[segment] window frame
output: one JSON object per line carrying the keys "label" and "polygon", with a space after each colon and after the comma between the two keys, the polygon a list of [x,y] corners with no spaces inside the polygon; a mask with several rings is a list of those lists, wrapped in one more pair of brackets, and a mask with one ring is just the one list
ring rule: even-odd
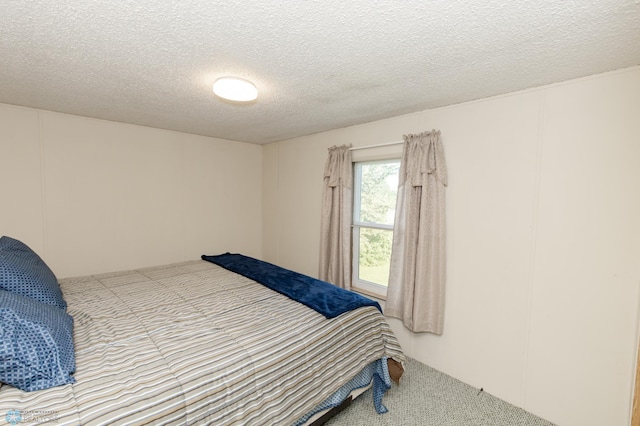
{"label": "window frame", "polygon": [[371,222],[362,222],[356,219],[360,216],[361,206],[361,187],[362,181],[361,164],[370,164],[400,163],[401,159],[398,155],[391,156],[369,160],[361,160],[353,161],[353,185],[351,229],[352,247],[351,259],[352,263],[351,280],[351,284],[352,290],[382,300],[386,300],[387,286],[382,285],[359,278],[360,236],[360,230],[363,228],[389,231],[393,233],[395,230],[395,217],[394,224],[390,225]]}

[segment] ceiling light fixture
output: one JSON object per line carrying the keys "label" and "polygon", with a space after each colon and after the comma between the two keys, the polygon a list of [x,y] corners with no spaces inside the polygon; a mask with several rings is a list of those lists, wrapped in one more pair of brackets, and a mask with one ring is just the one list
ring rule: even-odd
{"label": "ceiling light fixture", "polygon": [[240,102],[249,102],[255,100],[258,94],[256,86],[254,84],[247,80],[235,77],[221,77],[214,82],[213,87],[213,92],[221,98],[228,100]]}

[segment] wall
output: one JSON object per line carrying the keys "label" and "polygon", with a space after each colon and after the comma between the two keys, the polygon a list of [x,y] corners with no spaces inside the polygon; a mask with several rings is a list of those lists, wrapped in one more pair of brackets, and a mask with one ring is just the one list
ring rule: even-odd
{"label": "wall", "polygon": [[442,336],[407,332],[396,319],[390,321],[408,355],[429,365],[560,425],[629,425],[637,340],[640,266],[640,67],[510,94],[266,145],[263,155],[264,258],[310,275],[317,275],[319,217],[323,168],[328,146],[346,143],[361,146],[400,140],[402,135],[440,128],[450,173],[447,192],[448,272],[445,330]]}
{"label": "wall", "polygon": [[262,216],[260,180],[262,151],[260,146],[0,104],[0,193],[3,199],[0,214],[0,234],[21,239],[41,255],[59,277],[88,274],[155,265],[199,258],[200,254],[238,251],[256,256],[261,255]]}

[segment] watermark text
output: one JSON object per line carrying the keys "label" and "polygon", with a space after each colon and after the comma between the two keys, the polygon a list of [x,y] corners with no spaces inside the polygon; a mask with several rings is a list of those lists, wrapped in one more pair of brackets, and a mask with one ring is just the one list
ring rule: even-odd
{"label": "watermark text", "polygon": [[54,411],[40,410],[9,410],[6,414],[5,419],[8,424],[13,425],[35,423],[58,422],[59,418],[58,412]]}

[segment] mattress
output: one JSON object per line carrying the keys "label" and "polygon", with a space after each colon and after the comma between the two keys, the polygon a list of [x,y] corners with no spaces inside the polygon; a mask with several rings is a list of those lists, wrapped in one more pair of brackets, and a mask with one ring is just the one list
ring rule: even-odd
{"label": "mattress", "polygon": [[152,424],[182,424],[247,425],[292,424],[319,405],[371,363],[388,357],[403,363],[405,359],[397,340],[384,318],[375,307],[363,307],[330,319],[256,282],[206,261],[199,260],[157,267],[60,280],[69,313],[74,317],[74,342],[76,353],[76,383],[35,392],[24,392],[7,385],[0,387],[0,413],[17,412],[23,423],[55,421],[59,425]]}

